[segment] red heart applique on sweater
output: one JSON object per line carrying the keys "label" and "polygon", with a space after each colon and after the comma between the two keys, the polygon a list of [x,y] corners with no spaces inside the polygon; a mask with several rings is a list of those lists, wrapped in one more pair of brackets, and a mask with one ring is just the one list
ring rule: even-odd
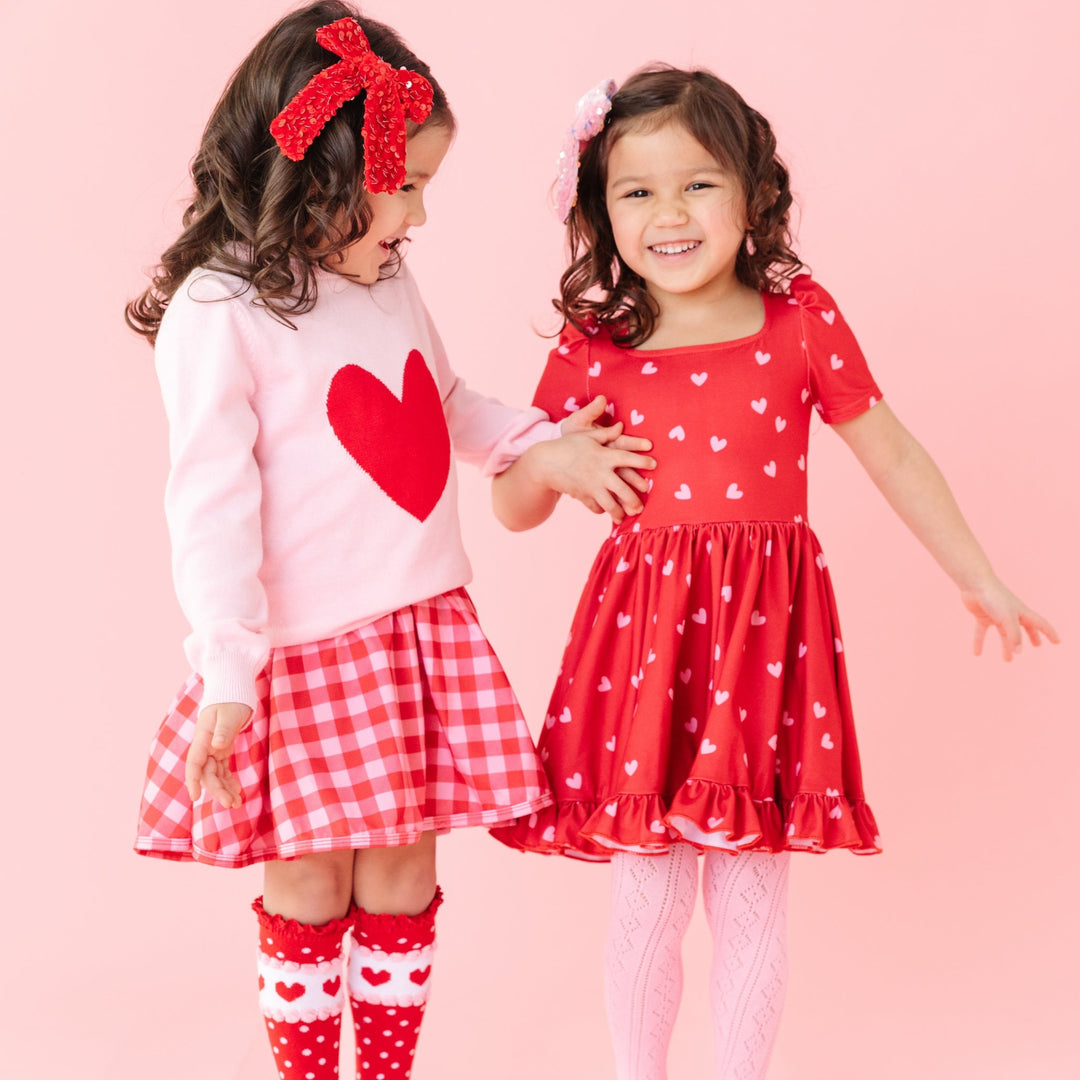
{"label": "red heart applique on sweater", "polygon": [[421,353],[414,349],[407,355],[400,401],[374,374],[352,363],[336,371],[327,395],[327,415],[338,440],[356,462],[395,503],[422,522],[431,514],[445,488],[450,466],[450,441],[439,390]]}
{"label": "red heart applique on sweater", "polygon": [[422,985],[429,977],[431,968],[429,966],[422,969],[418,969],[411,972],[409,977],[412,982],[418,985]]}
{"label": "red heart applique on sweater", "polygon": [[340,988],[340,976],[335,976],[333,979],[325,981],[323,984],[323,989],[325,994],[332,997],[336,995]]}

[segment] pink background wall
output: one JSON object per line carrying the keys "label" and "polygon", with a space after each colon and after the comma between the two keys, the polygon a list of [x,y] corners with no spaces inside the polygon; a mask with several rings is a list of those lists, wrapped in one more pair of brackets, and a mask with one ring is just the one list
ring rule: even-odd
{"label": "pink background wall", "polygon": [[[372,0],[367,11],[397,25],[446,85],[462,131],[430,198],[431,219],[409,255],[459,369],[473,384],[512,401],[526,401],[546,350],[529,327],[547,324],[562,238],[544,203],[562,127],[579,92],[652,58],[713,66],[775,122],[801,203],[800,248],[853,323],[894,408],[937,457],[1004,579],[1056,622],[1067,643],[1009,665],[970,656],[970,627],[949,583],[899,524],[827,429],[813,439],[813,511],[840,593],[870,794],[888,849],[879,859],[797,857],[792,896],[793,978],[772,1080],[995,1080],[1076,1076],[1076,695],[1069,681],[1077,638],[1076,305],[1078,286],[1076,7],[1059,1],[734,3],[445,2]],[[0,1073],[15,1080],[44,1077],[263,1080],[271,1075],[253,999],[251,900],[259,875],[141,861],[128,851],[148,739],[184,668],[161,508],[166,434],[147,347],[122,328],[120,308],[175,230],[187,162],[227,74],[284,5],[274,0],[189,0],[183,3],[5,4],[0,16],[4,184],[4,560],[4,858]],[[479,833],[449,837],[440,854],[446,894],[436,995],[418,1057],[420,1080],[611,1076],[599,990],[607,869],[514,855]],[[542,710],[576,593],[604,525],[570,505],[541,533],[511,537],[491,520],[484,483],[468,474],[462,503],[481,613],[535,723]],[[673,1050],[673,1078],[707,1075],[706,932],[696,921],[688,945],[687,999]]]}

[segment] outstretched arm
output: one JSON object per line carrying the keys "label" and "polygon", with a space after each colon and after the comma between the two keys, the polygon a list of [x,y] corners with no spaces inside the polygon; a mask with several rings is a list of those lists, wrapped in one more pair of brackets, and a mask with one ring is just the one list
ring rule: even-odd
{"label": "outstretched arm", "polygon": [[1041,645],[1041,634],[1056,644],[1059,638],[1052,626],[1010,592],[993,571],[990,562],[964,518],[940,470],[923,448],[883,402],[854,419],[833,425],[897,513],[960,589],[962,601],[975,618],[975,652],[980,655],[987,630],[994,625],[1001,636],[1004,659],[1009,660],[1021,649],[1021,628],[1026,631],[1033,645]]}
{"label": "outstretched arm", "polygon": [[507,469],[493,479],[492,494],[494,511],[500,523],[515,532],[536,527],[550,516],[561,494],[570,494],[595,513],[608,513],[616,523],[628,515],[640,513],[643,507],[639,493],[647,492],[648,482],[635,470],[655,468],[655,461],[639,452],[652,448],[650,441],[623,435],[621,422],[610,427],[596,427],[595,423],[604,413],[606,402],[601,395],[562,422],[562,437],[533,445]]}

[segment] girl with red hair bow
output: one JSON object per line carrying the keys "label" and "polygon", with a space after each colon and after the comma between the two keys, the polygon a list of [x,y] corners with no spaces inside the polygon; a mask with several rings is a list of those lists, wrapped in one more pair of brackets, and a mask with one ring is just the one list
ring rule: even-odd
{"label": "girl with red hair bow", "polygon": [[[464,589],[471,572],[460,540],[452,453],[495,475],[532,447],[538,476],[617,518],[640,509],[641,476],[624,470],[650,466],[645,442],[593,424],[606,404],[599,398],[558,428],[540,409],[514,410],[471,391],[455,376],[402,256],[410,230],[425,223],[424,192],[450,146],[455,122],[439,83],[393,31],[336,1],[311,4],[274,25],[237,70],[210,118],[192,169],[195,195],[149,289],[127,307],[128,324],[153,343],[170,429],[171,468],[166,498],[178,598],[193,628],[185,647],[193,669],[153,740],[136,846],[142,854],[229,867],[264,864],[264,895],[254,903],[259,925],[259,998],[280,1080],[328,1080],[337,1075],[340,1025],[346,994],[351,1001],[360,1076],[408,1078],[429,988],[436,908],[435,835],[452,827],[499,824],[548,805],[550,794],[519,707]],[[347,970],[341,946],[352,935]]]}

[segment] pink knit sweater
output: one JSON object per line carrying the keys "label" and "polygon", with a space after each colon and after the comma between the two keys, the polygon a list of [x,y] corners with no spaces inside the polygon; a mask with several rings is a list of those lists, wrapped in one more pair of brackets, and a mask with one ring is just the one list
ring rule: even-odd
{"label": "pink knit sweater", "polygon": [[471,391],[455,375],[407,268],[395,277],[368,287],[320,272],[318,304],[289,328],[255,305],[240,280],[215,272],[196,270],[175,295],[165,313],[156,345],[156,363],[169,423],[171,467],[166,496],[177,595],[193,630],[184,645],[188,658],[205,682],[203,706],[228,701],[255,705],[255,680],[272,646],[324,639],[359,627],[403,606],[466,584],[472,573],[460,539],[453,454],[493,475],[505,468],[530,445],[560,432],[539,409],[517,410]]}

